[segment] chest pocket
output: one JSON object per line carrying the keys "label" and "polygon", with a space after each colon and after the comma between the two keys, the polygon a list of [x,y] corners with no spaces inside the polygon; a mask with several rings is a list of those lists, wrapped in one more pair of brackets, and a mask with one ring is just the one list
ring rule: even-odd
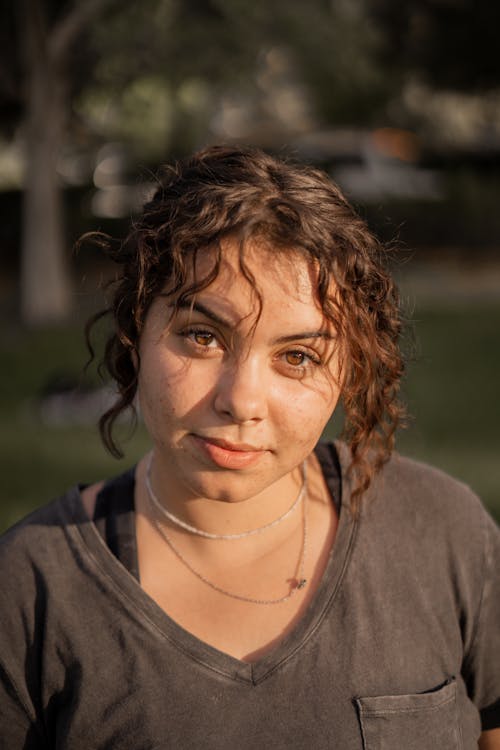
{"label": "chest pocket", "polygon": [[451,680],[431,692],[407,695],[362,697],[356,699],[363,740],[363,750],[437,750],[461,750],[462,746],[458,721],[456,701],[456,680]]}

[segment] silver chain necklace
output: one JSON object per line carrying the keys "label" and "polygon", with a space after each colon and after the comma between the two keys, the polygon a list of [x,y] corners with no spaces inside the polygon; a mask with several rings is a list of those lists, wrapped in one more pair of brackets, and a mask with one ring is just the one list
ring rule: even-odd
{"label": "silver chain necklace", "polygon": [[153,453],[151,453],[148,461],[145,478],[146,487],[149,495],[150,500],[160,514],[166,517],[169,521],[178,526],[191,533],[205,538],[217,540],[236,540],[260,533],[277,525],[286,519],[293,512],[303,499],[306,491],[306,470],[305,461],[302,465],[302,469],[303,483],[300,491],[292,505],[280,516],[276,519],[260,527],[239,533],[227,534],[218,534],[208,532],[193,526],[184,521],[175,515],[164,506],[159,500],[152,488],[151,475]]}
{"label": "silver chain necklace", "polygon": [[304,461],[303,468],[303,487],[299,496],[304,498],[303,509],[303,537],[300,555],[297,567],[298,573],[297,577],[292,581],[289,592],[281,597],[273,599],[260,599],[237,594],[222,588],[208,579],[189,562],[181,552],[167,532],[163,524],[159,521],[154,512],[158,508],[155,504],[147,482],[148,497],[153,511],[152,519],[155,527],[167,544],[182,563],[200,580],[214,590],[224,595],[240,601],[256,604],[269,605],[283,603],[292,598],[298,590],[303,588],[307,585],[307,580],[304,576],[307,542],[308,538],[307,534],[306,491],[306,469]]}

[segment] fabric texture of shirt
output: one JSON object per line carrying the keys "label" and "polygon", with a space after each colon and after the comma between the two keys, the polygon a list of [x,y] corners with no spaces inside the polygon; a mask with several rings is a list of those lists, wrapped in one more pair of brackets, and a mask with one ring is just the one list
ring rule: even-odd
{"label": "fabric texture of shirt", "polygon": [[[255,663],[245,663],[206,644],[179,626],[142,590],[136,577],[121,564],[94,522],[86,517],[78,487],[26,519],[4,535],[0,542],[0,749],[39,748],[157,750],[169,748],[247,749],[260,747],[365,750],[476,749],[481,728],[500,726],[500,541],[497,527],[470,489],[439,471],[395,455],[373,482],[356,517],[349,509],[348,451],[338,444],[342,475],[342,504],[337,535],[323,578],[307,611],[285,639]],[[320,445],[316,450],[330,489],[336,481],[333,446]],[[133,491],[133,474],[118,479],[119,496]]]}

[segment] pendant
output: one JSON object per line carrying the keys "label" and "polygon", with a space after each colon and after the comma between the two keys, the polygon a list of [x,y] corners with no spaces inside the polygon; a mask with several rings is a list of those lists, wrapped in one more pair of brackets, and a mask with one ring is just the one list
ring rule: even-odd
{"label": "pendant", "polygon": [[307,579],[300,579],[297,583],[296,587],[297,589],[301,589],[304,588],[307,582]]}

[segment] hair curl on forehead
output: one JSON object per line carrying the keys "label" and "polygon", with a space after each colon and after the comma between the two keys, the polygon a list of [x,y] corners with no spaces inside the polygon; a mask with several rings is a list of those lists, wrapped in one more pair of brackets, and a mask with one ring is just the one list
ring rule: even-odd
{"label": "hair curl on forehead", "polygon": [[[133,405],[137,387],[138,343],[151,302],[166,288],[177,303],[206,287],[218,275],[223,238],[231,237],[240,240],[240,268],[260,299],[257,282],[244,263],[245,243],[257,240],[280,253],[298,252],[317,267],[317,297],[325,316],[334,325],[342,354],[342,399],[345,417],[343,436],[351,449],[351,472],[355,479],[354,499],[360,496],[392,451],[395,431],[404,414],[398,399],[399,382],[404,369],[399,344],[401,322],[397,290],[385,266],[386,252],[329,177],[317,169],[284,161],[253,148],[213,146],[205,149],[185,160],[159,170],[157,190],[133,224],[126,239],[116,246],[101,234],[96,239],[122,267],[109,308],[93,317],[87,326],[87,337],[92,326],[102,315],[111,314],[115,326],[105,345],[103,365],[119,387],[117,401],[100,419],[101,438],[114,456],[122,455],[113,437],[113,425],[123,410]],[[206,278],[193,280],[193,270],[201,253],[215,249],[216,261]],[[332,296],[332,281],[337,292]]]}

